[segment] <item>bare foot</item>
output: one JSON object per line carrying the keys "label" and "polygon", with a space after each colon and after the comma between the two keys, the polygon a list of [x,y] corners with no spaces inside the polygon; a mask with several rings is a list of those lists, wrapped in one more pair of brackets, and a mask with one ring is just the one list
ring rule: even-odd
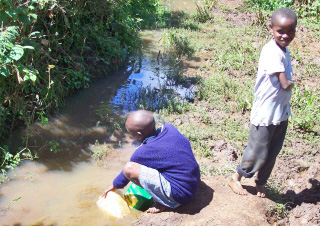
{"label": "bare foot", "polygon": [[240,195],[247,195],[247,191],[244,189],[243,188],[239,179],[235,173],[232,177],[228,178],[228,183],[233,192]]}
{"label": "bare foot", "polygon": [[265,189],[263,185],[257,185],[256,183],[257,196],[263,198],[267,197],[266,196],[266,192]]}
{"label": "bare foot", "polygon": [[158,213],[162,212],[169,207],[163,205],[159,203],[156,203],[150,207],[146,212],[149,213],[154,213],[152,214],[157,213]]}

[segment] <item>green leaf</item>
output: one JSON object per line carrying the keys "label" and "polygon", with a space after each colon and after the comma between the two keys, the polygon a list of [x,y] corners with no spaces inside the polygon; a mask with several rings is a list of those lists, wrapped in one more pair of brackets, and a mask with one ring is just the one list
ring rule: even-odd
{"label": "green leaf", "polygon": [[34,50],[34,47],[32,46],[23,46],[24,49],[29,49]]}
{"label": "green leaf", "polygon": [[30,80],[30,74],[26,74],[23,79],[25,81]]}
{"label": "green leaf", "polygon": [[2,1],[8,5],[13,8],[14,6],[11,0],[4,0]]}
{"label": "green leaf", "polygon": [[28,38],[24,38],[22,42],[22,44],[25,46],[23,47],[28,46],[34,47],[33,48],[33,49],[37,47],[37,43],[32,39]]}
{"label": "green leaf", "polygon": [[4,76],[4,77],[8,77],[10,75],[10,71],[8,70],[6,66],[1,66],[0,69],[0,74]]}
{"label": "green leaf", "polygon": [[[22,71],[26,73],[27,74],[31,73],[30,72],[30,70],[26,67],[22,67]],[[19,69],[21,69],[20,67]]]}
{"label": "green leaf", "polygon": [[39,36],[40,34],[40,32],[39,31],[35,31],[35,32],[30,33],[29,37],[34,36]]}
{"label": "green leaf", "polygon": [[64,21],[67,27],[70,28],[70,24],[68,19],[64,14]]}
{"label": "green leaf", "polygon": [[8,20],[8,15],[4,12],[0,12],[0,22],[6,23]]}
{"label": "green leaf", "polygon": [[24,50],[22,46],[17,45],[13,47],[9,55],[10,58],[15,60],[18,61],[23,56],[24,52]]}
{"label": "green leaf", "polygon": [[24,14],[19,14],[18,16],[20,21],[24,24],[27,25],[31,23],[30,19],[28,18],[29,17]]}
{"label": "green leaf", "polygon": [[10,16],[11,18],[16,19],[17,19],[18,15],[16,10],[11,9],[7,9],[6,11],[5,9],[6,14]]}
{"label": "green leaf", "polygon": [[31,13],[28,15],[35,20],[37,20],[37,14]]}
{"label": "green leaf", "polygon": [[28,8],[28,9],[32,11],[36,8],[32,5],[29,5]]}
{"label": "green leaf", "polygon": [[9,43],[5,43],[4,46],[9,49],[12,49],[14,46],[14,44],[10,42]]}
{"label": "green leaf", "polygon": [[30,78],[34,83],[37,79],[37,76],[33,73],[31,75],[30,73]]}

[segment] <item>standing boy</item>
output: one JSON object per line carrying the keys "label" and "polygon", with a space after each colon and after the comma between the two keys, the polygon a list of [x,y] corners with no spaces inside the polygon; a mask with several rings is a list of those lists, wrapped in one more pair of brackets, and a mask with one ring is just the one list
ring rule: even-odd
{"label": "standing boy", "polygon": [[112,185],[104,191],[103,196],[105,198],[108,192],[116,189],[125,187],[130,181],[143,188],[153,197],[156,203],[153,207],[149,208],[146,212],[157,213],[169,208],[175,208],[191,200],[195,194],[200,181],[200,170],[192,151],[189,141],[171,124],[166,124],[158,129],[155,128],[155,121],[151,112],[140,110],[129,115],[126,121],[126,128],[135,141],[142,143],[135,151],[131,157],[130,162],[126,163],[123,170],[114,180]]}
{"label": "standing boy", "polygon": [[261,197],[265,197],[266,193],[264,187],[270,175],[275,163],[277,157],[283,145],[288,123],[288,118],[290,115],[290,106],[289,101],[291,97],[294,84],[292,80],[292,69],[288,47],[292,40],[294,39],[297,22],[297,16],[291,9],[285,8],[280,8],[273,13],[271,19],[270,30],[274,38],[264,46],[260,55],[258,71],[254,93],[254,101],[251,113],[250,122],[250,132],[248,144],[245,150],[241,163],[237,168],[237,172],[229,179],[229,185],[234,192],[240,195],[246,195],[247,191],[243,189],[240,181],[242,177],[251,178],[257,172],[255,183],[256,183],[257,196]]}

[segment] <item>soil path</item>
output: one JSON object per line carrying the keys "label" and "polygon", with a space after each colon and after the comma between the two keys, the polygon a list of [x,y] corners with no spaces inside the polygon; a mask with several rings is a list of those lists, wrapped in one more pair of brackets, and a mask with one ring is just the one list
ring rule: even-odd
{"label": "soil path", "polygon": [[272,201],[266,198],[264,199],[260,198],[255,195],[255,189],[253,186],[253,181],[246,180],[246,188],[250,193],[246,196],[241,196],[234,194],[228,186],[226,178],[222,176],[217,176],[213,177],[207,177],[203,178],[197,194],[193,201],[174,210],[170,210],[157,214],[144,213],[133,225],[269,225],[266,218],[266,211],[270,205],[275,205]]}

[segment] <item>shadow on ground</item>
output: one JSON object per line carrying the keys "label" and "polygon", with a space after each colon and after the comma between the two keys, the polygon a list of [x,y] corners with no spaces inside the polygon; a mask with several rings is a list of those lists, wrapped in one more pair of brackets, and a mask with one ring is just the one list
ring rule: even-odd
{"label": "shadow on ground", "polygon": [[209,205],[213,198],[214,192],[214,190],[202,181],[201,181],[198,192],[196,194],[193,200],[190,202],[178,208],[173,210],[173,212],[179,213],[182,214],[186,214],[193,215],[198,213],[204,208]]}

